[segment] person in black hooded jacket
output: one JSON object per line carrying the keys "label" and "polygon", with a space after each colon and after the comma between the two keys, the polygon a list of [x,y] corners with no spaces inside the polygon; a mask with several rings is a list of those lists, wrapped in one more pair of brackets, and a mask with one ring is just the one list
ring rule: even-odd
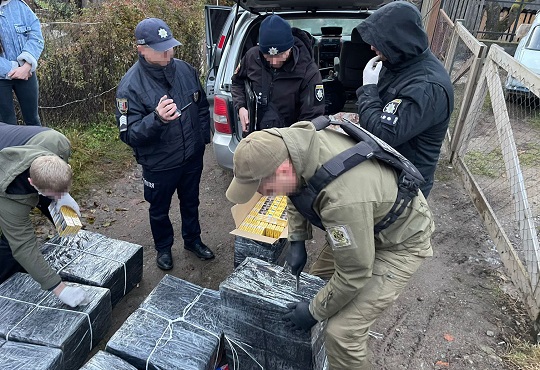
{"label": "person in black hooded jacket", "polygon": [[357,91],[359,120],[361,126],[381,138],[396,149],[414,164],[427,182],[420,188],[427,199],[433,185],[435,170],[454,104],[453,88],[449,76],[444,67],[429,49],[428,38],[422,24],[421,14],[416,7],[404,1],[396,1],[384,6],[376,11],[357,27],[362,39],[369,44],[377,56],[369,61],[364,70],[363,77],[363,85]]}
{"label": "person in black hooded jacket", "polygon": [[287,127],[298,121],[310,120],[324,114],[324,90],[320,73],[318,67],[313,58],[309,37],[303,30],[294,29],[283,19],[277,15],[270,15],[262,21],[259,32],[259,45],[249,49],[241,61],[232,78],[232,91],[233,103],[243,127],[244,132],[249,131],[249,127],[256,122],[250,122],[246,94],[246,81],[250,84],[257,100],[257,122],[254,130],[277,127]]}

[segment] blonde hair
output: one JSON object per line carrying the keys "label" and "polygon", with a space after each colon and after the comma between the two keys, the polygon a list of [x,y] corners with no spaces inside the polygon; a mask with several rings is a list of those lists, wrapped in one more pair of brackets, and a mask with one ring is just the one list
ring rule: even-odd
{"label": "blonde hair", "polygon": [[40,156],[33,161],[30,167],[30,177],[35,187],[43,191],[62,192],[68,192],[71,186],[73,173],[71,167],[57,155],[48,155],[46,156]]}

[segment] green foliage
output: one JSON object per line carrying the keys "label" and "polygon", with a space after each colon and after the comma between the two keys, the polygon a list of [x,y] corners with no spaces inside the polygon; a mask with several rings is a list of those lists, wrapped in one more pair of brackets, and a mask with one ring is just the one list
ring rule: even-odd
{"label": "green foliage", "polygon": [[49,20],[57,19],[62,20],[67,20],[75,15],[80,13],[79,5],[72,0],[34,0],[35,4],[43,11],[48,15]]}
{"label": "green foliage", "polygon": [[134,161],[132,150],[118,139],[118,130],[116,126],[114,115],[110,114],[107,115],[103,114],[97,117],[96,121],[82,125],[78,123],[54,128],[63,133],[70,140],[72,148],[70,163],[74,172],[73,190],[73,194],[82,194],[90,187],[96,184],[101,184],[117,176],[121,176],[127,168],[133,165]]}
{"label": "green foliage", "polygon": [[199,0],[108,0],[102,4],[83,9],[81,15],[74,15],[68,23],[49,22],[43,29],[45,40],[45,49],[40,60],[39,74],[41,113],[45,123],[63,123],[76,121],[82,124],[95,121],[97,114],[114,111],[114,102],[115,89],[120,80],[137,58],[134,36],[134,30],[139,21],[147,17],[158,17],[164,19],[172,29],[175,37],[181,41],[183,45],[176,48],[176,57],[184,60],[197,68],[203,64],[202,46],[204,35],[203,2]]}

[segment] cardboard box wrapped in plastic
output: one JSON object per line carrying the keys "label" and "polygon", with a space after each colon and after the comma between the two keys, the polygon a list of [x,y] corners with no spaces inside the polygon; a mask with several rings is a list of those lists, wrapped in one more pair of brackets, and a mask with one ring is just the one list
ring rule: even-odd
{"label": "cardboard box wrapped in plastic", "polygon": [[76,236],[67,238],[55,237],[42,246],[41,250],[46,259],[65,281],[70,281],[83,284],[103,287],[111,290],[111,301],[113,306],[126,294],[141,281],[143,268],[143,248],[139,245],[106,237],[100,234],[81,230]]}
{"label": "cardboard box wrapped in plastic", "polygon": [[238,267],[247,257],[252,257],[274,264],[283,265],[284,261],[284,251],[288,250],[289,243],[287,239],[279,239],[272,244],[262,242],[240,236],[236,236],[234,246],[234,268]]}
{"label": "cardboard box wrapped in plastic", "polygon": [[229,365],[249,369],[282,370],[313,369],[315,362],[315,358],[320,352],[323,345],[323,335],[319,323],[312,329],[312,333],[303,333],[293,332],[285,327],[282,317],[288,311],[286,307],[287,303],[311,300],[325,283],[322,279],[302,272],[299,290],[296,291],[296,278],[281,267],[254,258],[248,257],[229,277],[219,285],[222,309],[222,318],[228,351]]}
{"label": "cardboard box wrapped in plastic", "polygon": [[63,370],[62,357],[62,351],[56,348],[52,348],[24,343],[0,340],[0,369],[5,370],[19,370],[23,369],[42,370]]}
{"label": "cardboard box wrapped in plastic", "polygon": [[90,303],[84,306],[72,308],[64,304],[51,292],[42,290],[39,285],[27,274],[17,273],[0,285],[0,338],[11,341],[28,343],[61,349],[63,353],[63,361],[62,368],[66,370],[79,369],[94,346],[102,339],[109,328],[111,321],[111,310],[110,291],[104,288],[89,286],[83,286],[90,299]]}
{"label": "cardboard box wrapped in plastic", "polygon": [[99,351],[79,370],[136,370],[138,369],[128,363],[122,359],[110,353],[103,351]]}
{"label": "cardboard box wrapped in plastic", "polygon": [[222,344],[222,335],[219,292],[201,287],[170,275],[166,275],[135,312],[131,315],[111,338],[106,346],[106,351],[116,355],[120,357],[139,369],[196,370],[213,370],[217,367]]}

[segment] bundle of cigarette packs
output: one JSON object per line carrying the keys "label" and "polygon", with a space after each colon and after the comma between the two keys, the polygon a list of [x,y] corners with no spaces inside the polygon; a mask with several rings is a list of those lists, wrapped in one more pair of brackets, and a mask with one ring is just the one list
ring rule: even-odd
{"label": "bundle of cigarette packs", "polygon": [[57,210],[56,202],[52,202],[48,208],[58,233],[60,237],[69,236],[73,236],[77,234],[82,227],[82,224],[77,213],[71,207],[63,205]]}
{"label": "bundle of cigarette packs", "polygon": [[287,227],[287,212],[286,208],[287,204],[287,196],[262,196],[240,225],[238,229],[250,232],[255,234],[262,235],[274,238],[279,238],[285,227]]}

